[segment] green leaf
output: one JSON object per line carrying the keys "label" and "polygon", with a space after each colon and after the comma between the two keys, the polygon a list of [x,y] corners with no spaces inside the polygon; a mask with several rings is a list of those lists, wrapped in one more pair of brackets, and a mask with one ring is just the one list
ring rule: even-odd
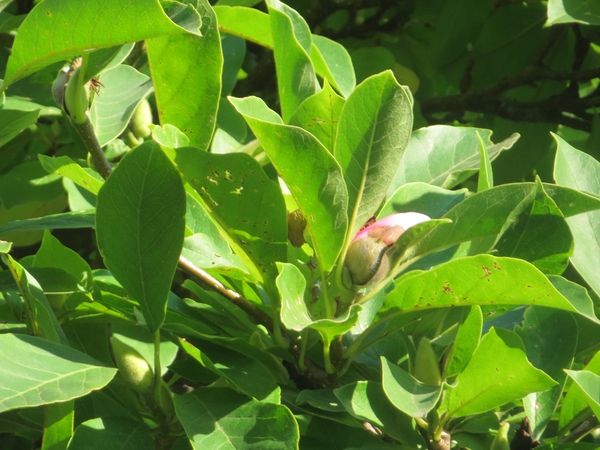
{"label": "green leaf", "polygon": [[333,157],[322,144],[309,133],[304,130],[282,124],[279,116],[267,107],[263,101],[255,97],[249,97],[244,99],[229,98],[235,108],[242,114],[262,145],[280,175],[290,190],[307,221],[307,228],[312,238],[312,244],[324,272],[330,271],[336,261],[343,243],[347,225],[347,194],[340,167]]}
{"label": "green leaf", "polygon": [[326,81],[322,90],[304,100],[291,117],[289,123],[302,128],[314,135],[329,151],[333,152],[335,138],[340,115],[342,109],[346,101],[336,93]]}
{"label": "green leaf", "polygon": [[545,25],[547,27],[553,25],[564,23],[578,23],[590,25],[600,25],[600,5],[596,2],[592,0],[549,0],[547,5],[548,15],[548,19]]}
{"label": "green leaf", "polygon": [[16,81],[55,62],[63,60],[81,53],[85,50],[116,46],[129,42],[134,42],[157,36],[194,32],[198,34],[197,30],[183,28],[167,16],[157,0],[144,0],[133,2],[122,0],[103,0],[99,3],[80,3],[67,0],[50,0],[37,5],[27,16],[20,28],[7,64],[3,90]]}
{"label": "green leaf", "polygon": [[74,418],[74,400],[69,401],[53,403],[45,405],[44,410],[44,434],[42,444],[42,450],[65,450],[73,434]]}
{"label": "green leaf", "polygon": [[352,60],[345,47],[337,42],[320,35],[313,35],[312,39],[311,58],[316,72],[325,79],[340,93],[347,99],[353,91],[356,83],[355,72],[352,64]]}
{"label": "green leaf", "polygon": [[515,209],[508,217],[502,233],[498,237],[494,248],[499,256],[510,256],[523,259],[530,262],[545,274],[551,274],[560,275],[566,268],[573,250],[573,238],[568,225],[563,215],[554,202],[546,193],[539,178],[537,178],[534,189]]}
{"label": "green leaf", "polygon": [[243,6],[232,6],[218,5],[213,7],[218,19],[219,26],[222,31],[245,39],[273,50],[273,40],[271,32],[271,27],[269,15],[259,10]]}
{"label": "green leaf", "polygon": [[3,350],[0,356],[0,411],[7,411],[13,409],[31,407],[70,400],[80,397],[105,386],[115,375],[116,369],[103,366],[87,355],[66,346],[28,335],[0,334],[0,345]]}
{"label": "green leaf", "polygon": [[386,396],[381,383],[370,381],[359,381],[354,383],[347,384],[340,388],[335,389],[334,393],[350,414],[360,420],[369,422],[381,428],[387,434],[407,446],[414,448],[423,447],[425,444],[422,437],[415,428],[411,417],[396,409]]}
{"label": "green leaf", "polygon": [[458,326],[458,330],[453,342],[450,354],[447,360],[446,366],[444,370],[444,378],[459,374],[465,368],[479,344],[482,332],[483,318],[481,308],[476,305],[465,310],[465,314],[461,322]]}
{"label": "green leaf", "polygon": [[28,312],[26,317],[29,333],[41,337],[55,343],[67,344],[67,340],[61,327],[56,318],[40,285],[34,277],[9,255],[2,255],[2,260],[8,267],[18,287],[20,293],[25,303]]}
{"label": "green leaf", "polygon": [[[600,211],[590,211],[567,219],[574,241],[574,248],[571,260],[572,264],[596,293],[600,293],[600,275],[597,268],[600,263]],[[600,193],[600,162],[588,155],[574,148],[558,136],[552,135],[557,143],[557,149],[554,167],[554,176],[556,183],[565,186],[584,192],[595,193]]]}
{"label": "green leaf", "polygon": [[164,320],[168,295],[183,243],[185,222],[185,193],[179,173],[157,144],[150,141],[129,152],[115,169],[98,194],[96,221],[98,246],[108,269],[134,299],[139,302],[145,319],[152,332],[156,331]]}
{"label": "green leaf", "polygon": [[0,197],[5,207],[10,209],[17,205],[29,202],[41,202],[53,200],[63,194],[64,190],[58,174],[48,174],[39,161],[32,161],[18,165],[6,174],[0,176]]}
{"label": "green leaf", "polygon": [[[560,432],[569,433],[572,427],[572,423],[575,419],[579,424],[579,414],[587,408],[588,402],[586,395],[578,384],[572,384],[569,388],[567,393],[562,402],[559,421],[559,428]],[[584,366],[584,370],[600,375],[600,352],[596,352],[589,362]]]}
{"label": "green leaf", "polygon": [[286,251],[287,231],[284,200],[279,187],[268,178],[258,163],[248,155],[239,153],[222,155],[217,155],[200,151],[196,148],[186,147],[177,150],[175,161],[186,178],[202,199],[206,209],[230,237],[233,244],[243,251],[240,255],[246,262],[251,261],[248,267],[256,279],[265,278],[265,270],[274,274],[276,270],[274,263],[278,261],[285,261],[287,256]]}
{"label": "green leaf", "polygon": [[1,147],[27,128],[36,123],[41,110],[25,111],[4,109],[0,109],[0,147]]}
{"label": "green leaf", "polygon": [[398,188],[390,197],[377,215],[378,220],[395,213],[406,212],[418,212],[427,215],[432,218],[441,218],[451,209],[466,198],[467,189],[463,189],[454,191],[447,190],[427,183],[419,182],[408,183]]}
{"label": "green leaf", "polygon": [[284,406],[271,403],[264,403],[250,399],[228,388],[208,388],[202,387],[187,395],[175,397],[176,412],[194,449],[200,450],[218,448],[222,450],[262,449],[267,450],[276,449],[297,449],[299,436],[298,426],[291,412]]}
{"label": "green leaf", "polygon": [[[498,186],[473,195],[469,197],[449,211],[444,217],[453,221],[448,224],[439,226],[420,242],[415,250],[415,254],[424,254],[478,238],[497,235],[503,230],[512,214],[535,187],[533,183],[519,183]],[[568,217],[600,208],[600,198],[595,197],[576,190],[554,185],[544,184],[544,189],[558,207],[564,216]]]}
{"label": "green leaf", "polygon": [[582,390],[586,396],[589,405],[596,416],[600,415],[600,376],[587,370],[576,371],[570,370],[565,370],[568,376],[572,378],[575,382]]}
{"label": "green leaf", "polygon": [[485,412],[511,401],[517,400],[532,392],[540,392],[551,388],[557,384],[548,375],[532,366],[526,357],[522,342],[516,334],[508,330],[492,328],[483,338],[465,369],[457,376],[456,385],[447,392],[443,407],[447,410],[448,415],[454,417],[461,417]]}
{"label": "green leaf", "polygon": [[204,269],[211,270],[236,279],[248,279],[250,278],[247,270],[237,255],[233,253],[226,240],[218,237],[214,238],[203,233],[197,233],[192,236],[186,237],[184,241],[182,255],[189,260],[196,266]]}
{"label": "green leaf", "polygon": [[126,65],[119,65],[102,73],[100,79],[104,85],[101,89],[100,94],[94,100],[90,108],[90,117],[100,145],[104,146],[119,136],[125,129],[138,105],[152,90],[152,82],[149,77]]}
{"label": "green leaf", "polygon": [[479,141],[480,155],[480,168],[479,172],[478,181],[477,192],[479,192],[490,188],[494,186],[492,168],[487,147],[480,135],[477,131],[477,137]]}
{"label": "green leaf", "polygon": [[312,42],[310,29],[304,19],[293,9],[277,0],[267,0],[272,34],[280,103],[284,122],[288,123],[293,113],[304,100],[317,92],[318,86],[315,71],[310,56]]}
{"label": "green leaf", "polygon": [[567,375],[562,369],[571,368],[576,351],[577,343],[578,327],[571,313],[543,308],[531,307],[526,310],[522,326],[516,326],[515,331],[521,338],[525,346],[527,358],[535,367],[543,371],[560,384],[547,391],[532,393],[523,399],[526,414],[531,425],[533,439],[539,439],[550,421],[562,398],[562,394]]}
{"label": "green leaf", "polygon": [[97,195],[104,181],[98,179],[70,158],[68,156],[52,157],[39,154],[38,157],[43,167],[50,173],[55,172],[71,180],[80,186],[92,193]]}
{"label": "green leaf", "polygon": [[94,227],[95,215],[95,211],[86,211],[84,212],[71,212],[55,214],[37,218],[14,221],[0,227],[0,235],[4,235],[10,233],[18,231],[27,231],[51,229],[65,229],[88,228]]}
{"label": "green leaf", "polygon": [[387,72],[369,78],[359,85],[349,97],[342,111],[335,143],[334,154],[342,169],[349,196],[348,206],[349,228],[349,236],[353,236],[379,208],[384,199],[393,175],[396,171],[411,134],[413,118],[412,113],[412,98],[409,91],[398,84],[391,72]]}
{"label": "green leaf", "polygon": [[45,230],[42,244],[35,257],[32,263],[32,267],[53,267],[61,269],[70,274],[83,286],[90,291],[94,289],[93,275],[90,267],[86,260],[81,257],[77,252],[65,246],[47,230]]}
{"label": "green leaf", "polygon": [[396,172],[389,193],[406,183],[421,181],[445,188],[450,189],[468,178],[478,171],[480,167],[480,145],[478,135],[482,138],[486,146],[490,160],[494,160],[502,150],[509,149],[519,138],[519,134],[514,134],[505,140],[495,144],[491,141],[491,130],[438,125],[420,129],[413,132],[404,155]]}
{"label": "green leaf", "polygon": [[164,147],[174,149],[182,147],[186,147],[190,145],[190,142],[186,135],[176,127],[170,124],[165,124],[163,127],[155,125],[151,126],[152,130],[152,139]]}
{"label": "green leaf", "polygon": [[379,312],[379,320],[386,320],[398,314],[425,309],[447,307],[479,305],[528,305],[545,306],[578,313],[595,322],[599,323],[593,311],[593,303],[587,299],[566,299],[537,268],[522,260],[483,254],[470,257],[460,258],[440,265],[426,272],[412,271],[395,281],[395,287],[387,296]]}
{"label": "green leaf", "polygon": [[258,400],[267,401],[279,388],[267,368],[256,360],[239,352],[235,351],[216,345],[203,342],[201,346],[204,351],[208,349],[210,355],[202,351],[185,341],[180,339],[180,344],[185,351],[189,355],[205,367],[229,382],[243,393]]}
{"label": "green leaf", "polygon": [[77,450],[81,449],[92,450],[102,450],[106,448],[140,450],[152,448],[155,444],[155,440],[150,431],[147,425],[140,421],[126,417],[99,417],[81,423],[76,429],[72,440],[69,445],[69,450]]}
{"label": "green leaf", "polygon": [[190,144],[204,150],[208,149],[215,125],[221,89],[221,73],[223,62],[220,38],[215,14],[207,0],[190,0],[186,2],[192,4],[202,16],[202,36],[191,34],[157,37],[146,41],[149,63],[155,90],[155,94],[159,118],[162,125],[171,124],[177,127],[188,137]]}
{"label": "green leaf", "polygon": [[393,405],[400,410],[412,417],[422,418],[435,407],[441,395],[442,387],[427,385],[418,381],[408,373],[399,367],[389,362],[385,357],[381,357],[382,371],[382,385],[386,395]]}
{"label": "green leaf", "polygon": [[343,334],[350,330],[356,323],[358,319],[359,305],[354,305],[343,314],[333,319],[320,319],[316,320],[312,317],[304,300],[304,295],[306,282],[303,275],[297,267],[292,264],[282,263],[277,264],[280,273],[276,280],[276,284],[281,296],[281,319],[283,324],[288,328],[297,331],[301,331],[306,328],[311,328],[317,330],[326,342],[330,342],[335,337]]}

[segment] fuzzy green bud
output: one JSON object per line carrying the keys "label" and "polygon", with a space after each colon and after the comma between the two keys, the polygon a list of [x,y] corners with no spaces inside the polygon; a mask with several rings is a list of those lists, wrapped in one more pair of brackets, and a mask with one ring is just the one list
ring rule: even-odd
{"label": "fuzzy green bud", "polygon": [[66,86],[65,93],[64,103],[67,112],[73,121],[78,124],[81,124],[85,122],[87,118],[87,113],[89,106],[89,87],[86,83],[82,83],[80,73],[82,67],[79,67],[74,70]]}
{"label": "fuzzy green bud", "polygon": [[510,427],[508,423],[503,423],[499,428],[498,432],[494,439],[490,448],[490,450],[510,450],[510,444],[508,438],[508,432]]}
{"label": "fuzzy green bud", "polygon": [[145,393],[149,392],[153,384],[153,379],[154,375],[152,369],[146,360],[134,349],[121,341],[116,336],[111,336],[110,341],[112,346],[115,362],[123,379],[133,388],[140,393]]}
{"label": "fuzzy green bud", "polygon": [[152,110],[150,104],[146,98],[144,98],[137,107],[132,117],[131,122],[131,129],[136,138],[141,139],[145,138],[151,135],[151,129],[147,126],[153,123],[153,117]]}

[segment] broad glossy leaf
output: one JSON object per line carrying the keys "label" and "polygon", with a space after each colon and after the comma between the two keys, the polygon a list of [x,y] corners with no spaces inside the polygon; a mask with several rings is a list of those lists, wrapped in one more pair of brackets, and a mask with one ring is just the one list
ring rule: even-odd
{"label": "broad glossy leaf", "polygon": [[533,367],[526,357],[522,341],[515,333],[502,329],[493,328],[483,337],[477,349],[465,369],[457,376],[456,385],[447,392],[445,401],[443,406],[452,417],[461,417],[485,412],[502,405],[510,401],[517,400],[532,392],[544,391],[555,386],[556,382],[543,372]]}
{"label": "broad glossy leaf", "polygon": [[73,160],[67,156],[51,157],[39,154],[38,157],[43,167],[49,172],[54,172],[58,173],[64,177],[70,179],[78,185],[86,189],[93,194],[97,194],[102,186],[103,181],[97,178],[87,171]]}
{"label": "broad glossy leaf", "polygon": [[[473,195],[469,197],[449,211],[443,218],[451,219],[452,223],[439,226],[420,242],[414,254],[424,254],[460,243],[488,236],[495,236],[501,232],[512,214],[535,187],[533,183],[519,183],[498,186]],[[568,217],[600,208],[600,198],[583,193],[576,190],[554,185],[544,184],[544,189],[565,217]]]}
{"label": "broad glossy leaf", "polygon": [[359,85],[353,92],[345,104],[340,117],[334,150],[335,157],[341,166],[348,192],[349,235],[353,236],[380,207],[410,137],[413,119],[412,112],[412,98],[409,91],[398,84],[391,72],[387,71],[369,78]]}
{"label": "broad glossy leaf", "polygon": [[440,397],[442,390],[442,386],[434,386],[423,384],[401,368],[391,363],[384,357],[381,358],[382,370],[382,385],[386,395],[395,407],[412,417],[422,418],[435,407]]}
{"label": "broad glossy leaf", "polygon": [[425,443],[416,429],[411,418],[394,407],[384,393],[381,383],[370,381],[359,381],[354,383],[347,384],[335,390],[335,394],[350,414],[360,420],[367,421],[383,429],[385,433],[407,446],[414,448],[424,447]]}
{"label": "broad glossy leaf", "polygon": [[184,340],[180,340],[180,344],[185,351],[193,358],[208,369],[229,382],[243,393],[258,400],[266,401],[279,390],[275,381],[266,367],[256,360],[239,352],[228,349],[220,346],[204,343],[201,344],[202,349],[208,348],[210,352],[210,356]]}
{"label": "broad glossy leaf", "polygon": [[99,79],[104,85],[100,91],[100,95],[96,96],[90,108],[90,116],[100,145],[104,146],[119,136],[125,129],[139,103],[152,91],[152,82],[148,76],[141,73],[129,65],[118,65],[112,69],[102,73]]}
{"label": "broad glossy leaf", "polygon": [[525,346],[528,360],[537,368],[543,371],[560,384],[547,391],[532,393],[523,399],[526,414],[530,422],[534,439],[539,439],[562,399],[562,393],[566,379],[566,375],[563,369],[570,369],[574,358],[577,345],[578,327],[571,313],[543,308],[531,307],[525,312],[523,325],[514,330],[521,338]]}
{"label": "broad glossy leaf", "polygon": [[267,0],[273,41],[280,103],[284,122],[288,124],[292,115],[304,100],[317,92],[318,86],[315,71],[310,56],[312,42],[310,29],[304,19],[294,10],[278,0]]}
{"label": "broad glossy leaf", "polygon": [[278,115],[267,107],[263,101],[255,97],[250,97],[243,99],[229,98],[236,109],[242,114],[261,143],[276,169],[287,185],[302,212],[307,219],[307,228],[312,238],[312,244],[324,272],[331,270],[339,254],[347,228],[347,192],[339,165],[325,147],[309,133],[296,127],[284,125]]}
{"label": "broad glossy leaf", "polygon": [[121,64],[129,55],[133,49],[135,43],[132,42],[124,45],[100,49],[90,52],[88,58],[86,69],[84,76],[84,81],[88,81],[93,77],[103,72],[108,71]]}
{"label": "broad glossy leaf", "polygon": [[[572,421],[577,420],[578,416],[588,405],[587,397],[578,384],[572,384],[569,388],[567,393],[562,401],[559,422],[559,430],[569,432],[572,426]],[[597,352],[585,366],[584,370],[600,375],[600,352]]]}
{"label": "broad glossy leaf", "polygon": [[467,189],[462,189],[454,191],[441,188],[427,183],[419,182],[405,184],[398,188],[390,197],[386,202],[376,217],[380,219],[395,213],[404,212],[418,212],[427,215],[432,218],[441,218],[451,209],[466,198]]}
{"label": "broad glossy leaf", "polygon": [[564,371],[573,379],[585,394],[589,405],[596,416],[600,415],[600,376],[592,372],[585,370],[578,371],[566,370]]}
{"label": "broad glossy leaf", "polygon": [[237,82],[238,75],[244,61],[246,54],[246,41],[242,38],[235,36],[226,34],[221,37],[221,44],[223,55],[222,84],[221,99],[220,103],[229,106],[231,109],[231,105],[223,98],[230,94]]}
{"label": "broad glossy leaf", "polygon": [[212,448],[226,450],[259,449],[269,450],[274,449],[297,449],[299,436],[298,426],[292,414],[285,406],[253,400],[230,389],[224,388],[208,388],[202,387],[189,394],[175,397],[176,412],[195,450]]}
{"label": "broad glossy leaf", "polygon": [[[80,54],[85,50],[116,46],[157,36],[186,33],[198,33],[197,24],[185,20],[197,13],[194,10],[170,19],[157,0],[145,0],[133,2],[125,0],[102,0],[98,2],[73,2],[69,0],[50,0],[36,6],[29,14],[19,29],[7,66],[3,89],[17,80],[53,63]],[[180,27],[176,22],[182,23]]]}
{"label": "broad glossy leaf", "polygon": [[320,35],[313,35],[312,39],[311,58],[316,71],[319,75],[328,80],[331,85],[346,98],[351,94],[355,87],[356,82],[355,73],[350,56],[346,48],[337,42]]}
{"label": "broad glossy leaf", "polygon": [[95,212],[85,212],[71,212],[47,215],[43,217],[14,221],[0,227],[0,235],[3,236],[6,234],[21,231],[29,231],[51,229],[63,229],[86,228],[94,228]]}
{"label": "broad glossy leaf", "polygon": [[221,75],[223,59],[216,15],[207,0],[189,0],[189,4],[193,5],[202,17],[202,36],[195,34],[182,34],[158,37],[146,41],[149,63],[154,85],[159,118],[162,125],[171,124],[180,129],[190,140],[190,144],[204,150],[208,149],[215,125],[221,89]]}
{"label": "broad glossy leaf", "polygon": [[1,147],[27,128],[36,123],[40,112],[39,110],[27,111],[4,109],[0,109],[0,147]]}
{"label": "broad glossy leaf", "polygon": [[[351,60],[345,48],[336,42],[319,35],[312,35],[312,45],[309,50],[305,49],[309,53],[314,69],[319,76],[325,79],[337,90],[346,97],[353,91],[355,83],[355,77]],[[214,8],[219,24],[220,31],[241,37],[249,41],[270,49],[274,48],[270,16],[256,9],[250,8],[246,5],[232,6],[220,2]]]}
{"label": "broad glossy leaf", "polygon": [[[323,339],[330,342],[335,337],[343,334],[350,330],[356,323],[358,319],[358,313],[360,306],[354,305],[343,314],[333,319],[316,319],[312,317],[305,302],[304,297],[306,281],[298,268],[291,264],[282,264],[278,263],[280,273],[276,280],[276,284],[280,293],[281,299],[281,318],[282,322],[286,327],[297,331],[301,331],[306,328],[311,328],[316,330],[322,335]],[[330,315],[334,313],[336,311],[331,311]]]}
{"label": "broad glossy leaf", "polygon": [[173,149],[190,146],[190,142],[186,135],[183,132],[173,125],[169,124],[165,124],[163,127],[157,125],[151,126],[152,130],[152,139],[164,147]]}
{"label": "broad glossy leaf", "polygon": [[61,181],[61,177],[57,174],[48,174],[39,161],[32,161],[23,163],[15,167],[9,172],[0,176],[0,197],[4,206],[9,209],[21,204],[29,202],[40,202],[51,201],[62,195],[64,192]]}
{"label": "broad glossy leaf", "polygon": [[65,450],[73,434],[74,420],[74,400],[64,402],[58,402],[45,405],[44,410],[44,434],[42,444],[42,450]]}
{"label": "broad glossy leaf", "polygon": [[139,302],[146,322],[152,331],[156,331],[164,320],[168,295],[183,243],[185,222],[185,193],[179,173],[157,144],[150,141],[130,151],[118,165],[103,186],[98,196],[96,223],[98,246],[108,269],[134,299]]}
{"label": "broad glossy leaf", "polygon": [[578,313],[595,322],[599,322],[593,311],[593,305],[590,299],[574,298],[565,298],[539,270],[523,260],[482,254],[470,257],[460,258],[440,265],[426,272],[412,271],[395,281],[395,287],[386,297],[379,314],[379,320],[385,320],[399,314],[423,309],[477,305],[528,305],[545,306]]}
{"label": "broad glossy leaf", "polygon": [[71,348],[36,337],[25,335],[1,334],[0,345],[3,350],[0,356],[0,411],[37,406],[57,402],[65,401],[80,397],[105,386],[115,375],[116,369],[104,366],[85,354]]}
{"label": "broad glossy leaf", "polygon": [[405,183],[421,181],[445,188],[450,189],[471,176],[480,169],[480,146],[477,134],[478,132],[486,145],[489,157],[493,161],[501,151],[510,148],[520,136],[516,133],[495,145],[491,140],[492,131],[483,129],[437,125],[419,129],[413,132],[403,157],[390,186],[389,194]]}
{"label": "broad glossy leaf", "polygon": [[[574,249],[571,261],[576,269],[596,293],[600,293],[600,275],[597,268],[600,263],[600,211],[594,210],[567,219],[574,239]],[[558,184],[582,191],[598,195],[600,191],[600,162],[588,155],[574,148],[561,138],[554,135],[557,145],[556,158],[554,168],[554,178]]]}
{"label": "broad glossy leaf", "polygon": [[578,23],[590,25],[600,25],[600,5],[596,2],[592,0],[549,0],[547,7],[548,11],[548,19],[545,26],[549,26],[564,23]]}
{"label": "broad glossy leaf", "polygon": [[26,305],[27,315],[26,319],[29,333],[43,338],[54,343],[68,344],[63,331],[40,285],[34,277],[9,255],[3,255],[2,260],[8,267],[19,289],[19,291]]}
{"label": "broad glossy leaf", "polygon": [[250,279],[249,275],[240,258],[234,253],[233,253],[226,240],[217,238],[217,240],[203,233],[197,233],[192,236],[186,237],[184,241],[182,255],[188,259],[198,267],[209,270],[213,270],[227,276],[238,279]]}
{"label": "broad glossy leaf", "polygon": [[532,191],[515,209],[507,219],[506,223],[494,246],[497,255],[520,258],[530,262],[546,274],[560,275],[566,269],[569,259],[573,252],[573,237],[566,221],[562,213],[555,203],[545,192],[541,182],[538,178]]}
{"label": "broad glossy leaf", "polygon": [[68,448],[70,450],[87,449],[85,450],[121,449],[142,450],[152,448],[155,444],[155,440],[148,427],[145,423],[128,417],[98,417],[81,423],[76,429]]}
{"label": "broad glossy leaf", "polygon": [[70,274],[83,286],[91,292],[94,288],[93,277],[91,269],[87,261],[80,256],[77,252],[65,246],[47,230],[44,233],[44,237],[40,248],[36,254],[31,267],[54,267],[65,271]]}
{"label": "broad glossy leaf", "polygon": [[217,16],[220,29],[224,32],[238,36],[250,41],[273,50],[273,42],[269,15],[259,10],[243,6],[230,6],[218,4],[213,8]]}
{"label": "broad glossy leaf", "polygon": [[[77,278],[64,270],[53,267],[27,267],[27,273],[34,278],[43,292],[49,294],[67,294],[83,290],[83,288],[79,283]],[[0,271],[0,290],[11,292],[19,292],[19,284],[13,277],[9,270]]]}
{"label": "broad glossy leaf", "polygon": [[177,149],[175,161],[188,181],[202,199],[204,206],[229,236],[234,244],[244,252],[239,257],[245,256],[245,261],[252,261],[248,267],[256,278],[262,278],[266,272],[275,273],[275,261],[286,261],[286,251],[287,231],[284,200],[279,187],[268,178],[258,163],[248,155],[239,153],[219,155],[203,152],[191,147]]}
{"label": "broad glossy leaf", "polygon": [[[302,430],[301,450],[331,450],[334,443],[338,448],[348,450],[383,450],[377,447],[381,445],[381,438],[366,430],[362,427],[357,427],[355,422],[351,423],[342,423],[328,418],[316,417],[312,417],[306,428]],[[399,450],[397,446],[390,447],[387,443],[386,445],[389,450]]]}
{"label": "broad glossy leaf", "polygon": [[304,100],[289,120],[290,125],[298,126],[306,130],[312,134],[332,153],[340,115],[342,109],[346,101],[336,93],[326,81],[322,90]]}
{"label": "broad glossy leaf", "polygon": [[465,310],[463,319],[458,326],[458,330],[453,342],[451,351],[444,369],[444,378],[456,375],[465,368],[479,344],[482,332],[483,318],[480,306],[476,305]]}

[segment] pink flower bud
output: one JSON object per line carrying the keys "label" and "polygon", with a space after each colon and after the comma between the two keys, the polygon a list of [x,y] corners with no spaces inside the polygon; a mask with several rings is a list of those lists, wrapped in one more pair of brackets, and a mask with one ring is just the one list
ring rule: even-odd
{"label": "pink flower bud", "polygon": [[431,220],[428,216],[418,213],[411,212],[407,213],[399,213],[388,216],[370,225],[359,231],[348,248],[344,265],[350,274],[353,284],[361,286],[374,284],[384,279],[390,270],[390,262],[387,251],[407,229],[419,223]]}

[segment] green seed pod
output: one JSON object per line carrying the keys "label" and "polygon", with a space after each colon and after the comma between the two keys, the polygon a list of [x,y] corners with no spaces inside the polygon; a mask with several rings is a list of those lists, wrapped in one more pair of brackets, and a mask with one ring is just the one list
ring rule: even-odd
{"label": "green seed pod", "polygon": [[115,362],[123,379],[132,387],[137,391],[141,393],[145,393],[149,392],[153,384],[153,380],[154,376],[153,371],[146,360],[134,349],[121,341],[116,336],[111,336],[110,341],[112,346]]}
{"label": "green seed pod", "polygon": [[383,280],[388,273],[390,268],[390,262],[387,254],[388,246],[379,239],[367,237],[353,242],[349,246],[344,265],[350,274],[353,284],[361,286],[371,285]]}
{"label": "green seed pod", "polygon": [[136,109],[132,117],[131,122],[131,129],[136,138],[141,139],[145,138],[151,135],[151,129],[147,126],[153,123],[153,116],[151,107],[147,99],[145,97],[139,104]]}
{"label": "green seed pod", "polygon": [[510,450],[510,444],[508,438],[508,432],[510,427],[508,423],[503,423],[500,427],[497,434],[494,439],[490,448],[490,450]]}
{"label": "green seed pod", "polygon": [[419,344],[417,351],[416,359],[414,367],[414,377],[423,383],[430,385],[439,386],[441,383],[441,377],[438,360],[432,348],[430,341],[426,338],[422,338]]}

